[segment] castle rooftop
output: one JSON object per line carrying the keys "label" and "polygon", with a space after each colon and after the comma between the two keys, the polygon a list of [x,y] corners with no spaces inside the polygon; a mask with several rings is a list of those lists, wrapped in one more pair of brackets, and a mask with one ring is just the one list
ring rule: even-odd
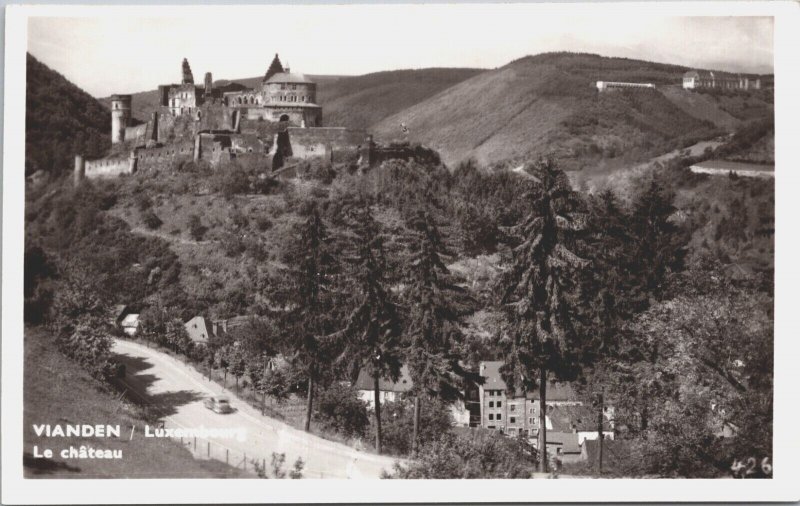
{"label": "castle rooftop", "polygon": [[280,72],[271,76],[266,82],[269,83],[314,83],[309,79],[303,74],[297,73],[292,73]]}

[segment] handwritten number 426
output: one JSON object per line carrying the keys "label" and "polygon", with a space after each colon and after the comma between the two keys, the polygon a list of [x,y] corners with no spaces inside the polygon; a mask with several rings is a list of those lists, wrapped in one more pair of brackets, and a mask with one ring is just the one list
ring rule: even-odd
{"label": "handwritten number 426", "polygon": [[754,457],[750,457],[745,460],[735,459],[731,468],[732,473],[735,478],[762,477],[768,477],[772,475],[772,465],[769,457],[764,457],[760,462],[760,466],[758,460]]}

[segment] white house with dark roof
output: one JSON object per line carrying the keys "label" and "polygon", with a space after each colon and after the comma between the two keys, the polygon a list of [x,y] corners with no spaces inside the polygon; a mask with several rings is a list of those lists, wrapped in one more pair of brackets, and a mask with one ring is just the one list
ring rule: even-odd
{"label": "white house with dark roof", "polygon": [[[411,391],[413,384],[407,365],[402,365],[400,372],[400,376],[396,382],[391,381],[383,378],[379,378],[379,399],[382,404],[386,402],[397,402],[403,400],[403,395]],[[358,392],[358,397],[367,404],[370,409],[374,409],[374,379],[362,369],[359,373],[357,380],[354,386]],[[456,400],[450,406],[450,411],[453,425],[464,427],[470,427],[470,413],[463,400]]]}
{"label": "white house with dark roof", "polygon": [[206,319],[202,316],[198,315],[186,322],[184,326],[190,339],[195,343],[207,344],[209,340],[213,335],[212,328]]}

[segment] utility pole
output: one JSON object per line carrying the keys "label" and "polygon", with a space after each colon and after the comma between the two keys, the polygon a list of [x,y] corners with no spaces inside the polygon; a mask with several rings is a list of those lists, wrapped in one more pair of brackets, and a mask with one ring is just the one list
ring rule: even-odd
{"label": "utility pole", "polygon": [[262,394],[261,407],[262,416],[265,415],[265,403],[266,387],[265,383],[266,379],[268,366],[268,362],[266,352],[264,355],[264,374],[261,383]]}
{"label": "utility pole", "polygon": [[598,393],[598,440],[599,444],[598,461],[598,474],[602,474],[603,450],[604,441],[603,426],[603,421],[604,417],[603,412],[603,407],[604,402],[602,393]]}

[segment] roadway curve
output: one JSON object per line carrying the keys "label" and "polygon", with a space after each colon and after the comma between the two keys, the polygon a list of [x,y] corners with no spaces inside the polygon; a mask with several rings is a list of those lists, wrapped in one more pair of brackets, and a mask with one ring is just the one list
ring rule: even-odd
{"label": "roadway curve", "polygon": [[[208,428],[245,429],[246,436],[243,442],[233,438],[210,438],[213,448],[228,448],[231,453],[231,464],[235,464],[234,455],[239,456],[246,454],[249,458],[266,459],[268,469],[273,452],[286,453],[286,468],[290,468],[299,456],[305,463],[304,478],[379,478],[383,470],[392,471],[395,459],[359,451],[343,444],[330,441],[294,428],[278,420],[264,416],[257,410],[217,384],[209,381],[200,373],[171,356],[130,341],[114,339],[113,351],[126,366],[127,372],[124,384],[138,396],[159,405],[161,399],[182,399],[182,401],[168,403],[170,414],[164,416],[165,427],[193,429]],[[215,394],[223,394],[229,397],[236,412],[228,414],[217,414],[204,407],[202,399]],[[213,457],[224,460],[224,450]],[[136,427],[140,432],[145,428]]]}

